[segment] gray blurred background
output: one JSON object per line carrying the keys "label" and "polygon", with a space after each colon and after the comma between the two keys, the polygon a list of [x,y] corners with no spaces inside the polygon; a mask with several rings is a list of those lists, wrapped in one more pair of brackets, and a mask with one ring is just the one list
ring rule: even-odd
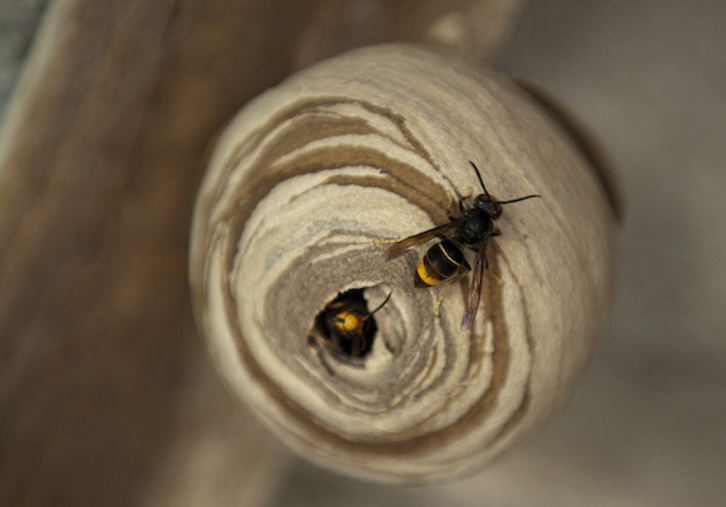
{"label": "gray blurred background", "polygon": [[[726,504],[726,322],[726,227],[726,172],[722,165],[726,155],[726,2],[716,0],[692,2],[643,0],[533,1],[527,2],[495,65],[510,75],[539,83],[554,93],[589,125],[620,169],[627,198],[627,218],[622,237],[621,282],[611,324],[581,384],[563,414],[553,420],[544,432],[477,476],[459,482],[421,488],[403,488],[362,482],[336,475],[299,460],[286,470],[287,479],[269,507],[340,506],[571,506],[714,506]],[[0,0],[0,108],[13,84],[45,2],[41,0]]]}
{"label": "gray blurred background", "polygon": [[0,0],[0,118],[2,118],[10,95],[20,72],[25,59],[28,53],[39,21],[47,0]]}

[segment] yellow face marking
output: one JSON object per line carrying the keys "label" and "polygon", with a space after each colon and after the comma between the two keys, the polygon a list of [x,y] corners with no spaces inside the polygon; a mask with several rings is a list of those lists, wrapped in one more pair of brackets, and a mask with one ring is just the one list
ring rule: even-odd
{"label": "yellow face marking", "polygon": [[421,280],[427,285],[432,286],[437,284],[442,281],[429,275],[426,268],[424,264],[424,258],[422,257],[417,266],[417,273]]}
{"label": "yellow face marking", "polygon": [[335,317],[335,324],[338,329],[343,332],[348,332],[353,331],[359,328],[362,322],[353,314],[347,311],[338,313]]}

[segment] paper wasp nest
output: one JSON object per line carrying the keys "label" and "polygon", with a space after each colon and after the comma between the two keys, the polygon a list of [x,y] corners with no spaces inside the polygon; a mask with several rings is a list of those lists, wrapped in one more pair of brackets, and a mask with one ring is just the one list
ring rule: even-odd
{"label": "paper wasp nest", "polygon": [[[502,76],[441,52],[408,46],[389,45],[354,51],[304,70],[250,103],[230,124],[215,149],[198,198],[193,228],[191,277],[196,315],[220,372],[274,433],[302,454],[337,471],[388,481],[422,481],[444,479],[481,467],[539,427],[565,401],[587,359],[609,310],[613,289],[618,221],[611,190],[583,151],[537,101]],[[403,238],[448,222],[447,212],[459,213],[458,201],[482,192],[469,160],[475,162],[490,193],[500,200],[538,193],[542,197],[507,207],[496,224],[502,235],[490,238],[478,312],[472,329],[460,326],[472,273],[453,284],[443,298],[437,315],[435,308],[446,283],[425,290],[412,287],[417,262],[436,239],[387,263],[385,240]],[[342,293],[355,290],[370,312],[391,292],[391,298],[373,317],[377,331],[366,339],[370,351],[363,355],[336,349],[320,335],[320,316]],[[464,250],[471,263],[476,254]]]}

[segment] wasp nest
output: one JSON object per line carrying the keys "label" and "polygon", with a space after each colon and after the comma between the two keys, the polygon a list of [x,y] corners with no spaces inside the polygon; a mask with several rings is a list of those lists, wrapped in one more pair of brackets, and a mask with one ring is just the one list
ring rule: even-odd
{"label": "wasp nest", "polygon": [[[388,481],[425,481],[450,477],[483,466],[537,428],[562,404],[572,389],[608,314],[613,288],[617,219],[610,193],[581,147],[530,95],[497,74],[438,51],[408,46],[388,45],[354,51],[302,71],[250,103],[229,125],[216,147],[198,198],[193,227],[191,276],[196,315],[220,372],[274,433],[300,453],[335,470]],[[384,256],[390,242],[450,222],[449,213],[461,214],[458,203],[483,192],[469,160],[475,162],[490,193],[500,200],[538,193],[541,198],[506,207],[486,250],[489,266],[483,273],[480,303],[471,328],[461,327],[472,275],[430,288],[413,288],[417,262],[436,239],[388,262]],[[341,318],[349,317],[355,307],[358,319],[347,327],[360,341],[357,345],[345,339]],[[477,253],[463,249],[472,267]]]}

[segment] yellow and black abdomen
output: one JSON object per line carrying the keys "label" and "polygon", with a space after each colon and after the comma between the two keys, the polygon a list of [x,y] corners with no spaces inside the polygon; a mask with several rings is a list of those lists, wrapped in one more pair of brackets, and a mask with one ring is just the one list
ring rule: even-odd
{"label": "yellow and black abdomen", "polygon": [[460,248],[452,241],[448,239],[444,239],[430,248],[419,261],[414,279],[414,285],[417,287],[425,287],[435,285],[454,276],[462,267],[468,271],[470,268]]}

